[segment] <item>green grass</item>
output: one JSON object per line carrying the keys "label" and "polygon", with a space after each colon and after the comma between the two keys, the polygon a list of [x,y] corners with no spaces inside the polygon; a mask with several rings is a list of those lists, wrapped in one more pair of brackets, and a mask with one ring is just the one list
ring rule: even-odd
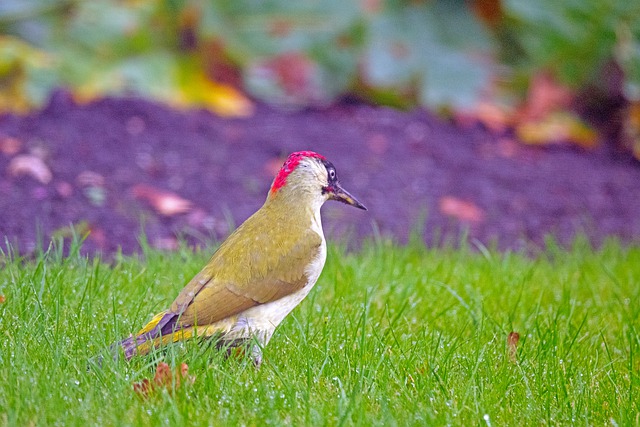
{"label": "green grass", "polygon": [[[415,242],[403,247],[380,243],[366,245],[356,254],[330,245],[327,265],[316,288],[280,327],[265,352],[265,361],[259,371],[248,360],[226,359],[213,348],[188,343],[129,362],[106,360],[102,369],[87,370],[87,360],[147,321],[153,313],[169,304],[180,289],[209,256],[184,250],[171,254],[149,251],[143,258],[119,257],[108,263],[75,255],[64,257],[54,250],[34,260],[20,260],[6,250],[0,257],[0,291],[7,299],[0,306],[0,425],[367,425],[640,425],[640,246],[626,247],[611,241],[596,251],[580,239],[566,251],[552,244],[533,258],[518,254],[464,249],[427,249]],[[186,362],[196,381],[173,392],[162,391],[142,400],[132,390],[132,383],[151,376],[160,357],[173,366]],[[520,334],[515,363],[511,360],[506,338],[512,330]]]}

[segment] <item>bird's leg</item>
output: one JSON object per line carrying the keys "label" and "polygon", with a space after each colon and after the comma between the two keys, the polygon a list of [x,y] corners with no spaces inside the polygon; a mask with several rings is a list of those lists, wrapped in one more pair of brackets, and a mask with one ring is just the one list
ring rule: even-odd
{"label": "bird's leg", "polygon": [[255,342],[254,341],[251,345],[251,354],[252,360],[256,369],[259,369],[261,365],[262,361],[262,347],[259,343]]}

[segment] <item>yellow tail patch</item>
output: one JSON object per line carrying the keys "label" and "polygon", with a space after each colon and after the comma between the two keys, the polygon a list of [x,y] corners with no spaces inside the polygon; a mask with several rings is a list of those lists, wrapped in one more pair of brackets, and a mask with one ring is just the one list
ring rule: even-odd
{"label": "yellow tail patch", "polygon": [[167,311],[163,311],[154,316],[137,334],[139,336],[149,332],[154,328],[155,328],[160,321],[167,313]]}
{"label": "yellow tail patch", "polygon": [[[155,339],[146,341],[137,345],[136,351],[138,355],[144,355],[149,353],[153,348],[163,346],[168,344],[186,340],[196,337],[201,338],[207,338],[224,332],[228,330],[224,325],[213,324],[213,325],[200,326],[199,328],[189,327],[182,329]],[[146,333],[153,329],[158,323],[164,314],[165,312],[157,315],[138,333],[138,335]]]}

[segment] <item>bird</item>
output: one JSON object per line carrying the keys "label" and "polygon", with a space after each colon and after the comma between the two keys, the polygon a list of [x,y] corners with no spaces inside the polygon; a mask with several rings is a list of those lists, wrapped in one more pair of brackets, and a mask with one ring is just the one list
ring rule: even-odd
{"label": "bird", "polygon": [[263,206],[238,227],[218,248],[206,264],[185,286],[168,309],[160,312],[135,334],[111,346],[113,351],[129,360],[136,355],[144,356],[154,348],[194,338],[215,340],[217,346],[229,349],[241,347],[246,349],[255,365],[260,367],[264,347],[268,344],[278,326],[291,311],[306,297],[317,281],[325,264],[327,252],[320,211],[325,201],[335,200],[363,210],[368,209],[341,186],[334,164],[314,151],[298,151],[290,154],[274,178]]}

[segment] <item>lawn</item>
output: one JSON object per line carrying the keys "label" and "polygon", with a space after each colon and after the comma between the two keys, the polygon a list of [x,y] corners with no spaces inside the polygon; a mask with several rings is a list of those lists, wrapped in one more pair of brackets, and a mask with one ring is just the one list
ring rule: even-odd
{"label": "lawn", "polygon": [[[265,351],[265,361],[258,371],[247,358],[225,358],[215,347],[191,343],[176,345],[130,362],[106,358],[101,368],[87,369],[89,359],[144,324],[157,311],[167,306],[186,282],[208,258],[210,251],[194,252],[187,249],[169,253],[148,250],[140,257],[115,256],[110,261],[79,256],[74,249],[67,257],[56,249],[30,259],[20,259],[6,246],[0,256],[0,366],[0,425],[497,425],[640,425],[640,246],[624,247],[612,240],[595,250],[580,238],[569,248],[561,248],[552,242],[532,254],[502,253],[481,247],[430,249],[415,241],[403,246],[381,241],[366,243],[355,253],[330,244],[326,268],[313,292],[284,322]],[[153,377],[160,359],[175,367],[186,362],[195,381],[156,389],[145,398],[133,391],[133,384]]]}

